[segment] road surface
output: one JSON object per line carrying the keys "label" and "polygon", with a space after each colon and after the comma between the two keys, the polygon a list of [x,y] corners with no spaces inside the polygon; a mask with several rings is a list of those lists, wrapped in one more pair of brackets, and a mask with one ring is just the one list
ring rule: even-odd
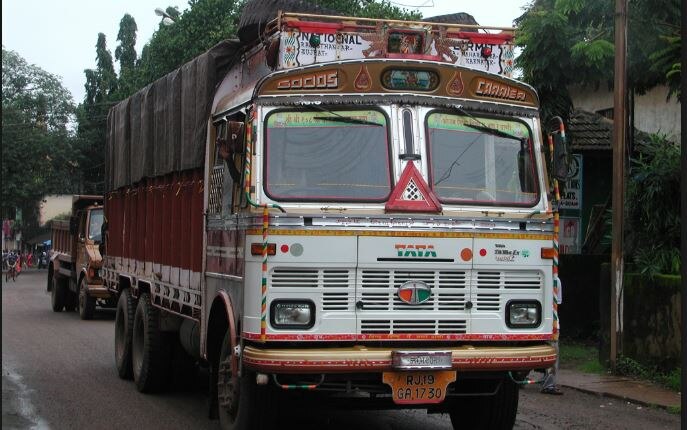
{"label": "road surface", "polygon": [[[194,387],[174,390],[165,394],[145,395],[137,392],[132,382],[119,379],[114,366],[114,310],[97,310],[94,321],[81,321],[76,313],[53,313],[50,307],[50,297],[45,288],[47,273],[43,270],[23,272],[16,281],[2,284],[2,429],[102,429],[125,428],[148,429],[218,429],[217,421],[207,420],[206,380],[201,373]],[[563,396],[548,396],[539,393],[535,385],[522,389],[516,429],[680,429],[680,417],[661,410],[646,408],[620,401],[567,390]],[[428,415],[422,410],[400,411],[322,411],[306,409],[281,420],[282,428],[297,427],[301,429],[440,430],[453,428],[447,415]]]}

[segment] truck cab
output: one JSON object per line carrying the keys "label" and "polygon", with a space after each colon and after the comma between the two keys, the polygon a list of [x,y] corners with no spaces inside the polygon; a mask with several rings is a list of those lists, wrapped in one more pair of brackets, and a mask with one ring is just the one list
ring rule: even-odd
{"label": "truck cab", "polygon": [[71,215],[68,220],[52,220],[52,240],[53,246],[48,267],[48,277],[47,288],[51,295],[51,306],[55,312],[78,310],[82,319],[92,319],[96,304],[104,306],[113,305],[110,294],[104,286],[100,274],[102,259],[100,251],[103,240],[102,236],[104,220],[102,196],[76,195],[73,198]]}

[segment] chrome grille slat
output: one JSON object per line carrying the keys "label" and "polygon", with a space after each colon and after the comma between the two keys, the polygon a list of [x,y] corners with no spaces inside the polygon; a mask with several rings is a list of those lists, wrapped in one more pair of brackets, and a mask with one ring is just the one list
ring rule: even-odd
{"label": "chrome grille slat", "polygon": [[[413,319],[409,318],[379,319],[365,318],[364,311],[399,311],[417,313],[422,316],[428,316],[432,312],[464,312],[467,300],[473,301],[473,312],[500,312],[505,304],[504,294],[508,291],[526,290],[530,292],[543,289],[544,274],[537,270],[438,270],[395,270],[361,269],[358,273],[353,269],[274,268],[269,275],[269,286],[276,289],[293,288],[307,289],[319,295],[319,302],[323,311],[353,311],[356,299],[362,301],[360,328],[361,333],[430,333],[467,333],[467,322],[463,319]],[[398,287],[408,280],[424,281],[432,290],[432,295],[427,302],[417,305],[409,305],[401,301],[397,295]],[[359,282],[359,290],[356,298],[356,282]]]}

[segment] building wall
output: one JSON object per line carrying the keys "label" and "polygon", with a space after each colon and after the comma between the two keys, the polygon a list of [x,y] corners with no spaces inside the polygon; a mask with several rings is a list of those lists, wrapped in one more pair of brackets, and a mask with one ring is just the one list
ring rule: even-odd
{"label": "building wall", "polygon": [[72,195],[46,195],[39,204],[40,215],[39,220],[39,225],[44,226],[49,221],[59,215],[71,212],[72,200]]}
{"label": "building wall", "polygon": [[[635,94],[635,112],[634,116],[635,128],[648,133],[659,133],[666,134],[672,141],[679,141],[681,133],[681,108],[674,96],[667,100],[668,91],[667,87],[660,86],[652,89],[644,95]],[[613,108],[613,92],[602,85],[598,90],[591,87],[580,87],[576,86],[569,89],[575,108],[592,112],[596,112]]]}

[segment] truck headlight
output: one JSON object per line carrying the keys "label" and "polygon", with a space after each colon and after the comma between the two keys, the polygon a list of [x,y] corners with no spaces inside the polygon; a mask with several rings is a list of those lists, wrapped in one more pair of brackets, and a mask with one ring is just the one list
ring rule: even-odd
{"label": "truck headlight", "polygon": [[307,329],[313,327],[315,320],[315,306],[313,302],[304,300],[300,301],[294,300],[276,300],[271,303],[270,310],[270,317],[271,325],[275,328],[290,328]]}
{"label": "truck headlight", "polygon": [[538,327],[541,322],[541,305],[538,301],[512,300],[507,303],[506,308],[506,322],[508,327],[513,328],[531,328]]}

